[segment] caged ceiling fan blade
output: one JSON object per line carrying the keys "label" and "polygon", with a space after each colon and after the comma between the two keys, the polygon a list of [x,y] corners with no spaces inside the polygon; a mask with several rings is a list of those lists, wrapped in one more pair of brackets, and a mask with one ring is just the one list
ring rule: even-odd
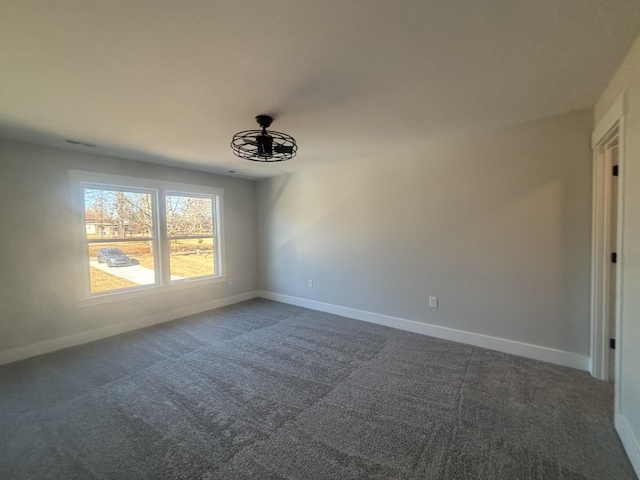
{"label": "caged ceiling fan blade", "polygon": [[281,145],[275,145],[273,148],[274,152],[282,154],[292,154],[293,152],[293,146]]}

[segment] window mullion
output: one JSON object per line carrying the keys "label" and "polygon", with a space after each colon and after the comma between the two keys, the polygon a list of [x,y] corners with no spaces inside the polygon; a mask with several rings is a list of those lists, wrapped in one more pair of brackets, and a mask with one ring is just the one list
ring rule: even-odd
{"label": "window mullion", "polygon": [[214,247],[215,268],[214,275],[223,275],[224,273],[222,265],[224,252],[221,240],[222,236],[222,213],[220,203],[220,197],[215,197],[212,210],[213,220],[213,237]]}
{"label": "window mullion", "polygon": [[170,265],[170,240],[167,234],[167,223],[165,190],[161,188],[158,192],[157,204],[158,220],[158,232],[159,254],[159,275],[161,285],[169,285],[171,280]]}

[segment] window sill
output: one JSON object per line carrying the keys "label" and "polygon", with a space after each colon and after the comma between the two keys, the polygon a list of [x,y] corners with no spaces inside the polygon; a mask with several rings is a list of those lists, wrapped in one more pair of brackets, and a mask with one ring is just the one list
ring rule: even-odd
{"label": "window sill", "polygon": [[133,289],[95,295],[79,300],[78,305],[80,308],[94,306],[113,302],[122,301],[149,296],[164,294],[185,289],[227,282],[227,277],[222,277],[186,279],[169,285],[159,286],[154,285],[137,287]]}

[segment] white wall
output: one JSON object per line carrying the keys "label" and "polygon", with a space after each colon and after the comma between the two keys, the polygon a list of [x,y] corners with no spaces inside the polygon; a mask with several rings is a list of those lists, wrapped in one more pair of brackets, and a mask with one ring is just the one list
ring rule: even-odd
{"label": "white wall", "polygon": [[[120,332],[132,327],[175,318],[183,314],[209,308],[226,299],[255,291],[257,284],[255,182],[97,155],[3,141],[0,145],[0,299],[0,363]],[[74,222],[72,214],[69,175],[70,169],[77,169],[212,186],[224,188],[225,251],[227,272],[235,278],[233,286],[226,283],[183,289],[178,291],[89,307],[79,307],[76,295],[78,284],[76,263],[80,257],[73,247]]]}
{"label": "white wall", "polygon": [[624,149],[625,153],[624,164],[621,170],[621,178],[624,183],[622,247],[619,260],[622,272],[621,332],[617,346],[620,350],[621,358],[618,377],[616,426],[636,470],[640,476],[640,37],[638,37],[631,51],[613,77],[596,106],[596,123],[602,119],[619,95],[626,91],[625,140]]}
{"label": "white wall", "polygon": [[[589,354],[591,171],[590,133],[593,127],[592,111],[584,110],[487,132],[444,137],[376,158],[365,158],[264,181],[258,183],[258,228],[260,251],[260,288],[268,292],[500,338],[566,352],[586,361]],[[439,309],[426,307],[428,295],[439,297]],[[313,289],[307,287],[307,279],[314,279]]]}

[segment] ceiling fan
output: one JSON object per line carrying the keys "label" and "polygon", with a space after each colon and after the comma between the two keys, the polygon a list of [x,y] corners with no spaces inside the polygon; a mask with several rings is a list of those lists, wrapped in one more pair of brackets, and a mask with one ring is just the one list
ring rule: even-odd
{"label": "ceiling fan", "polygon": [[277,131],[267,130],[273,121],[272,117],[268,115],[258,115],[255,118],[262,130],[248,130],[239,132],[234,135],[231,143],[231,148],[236,156],[249,160],[261,162],[276,162],[288,160],[295,156],[298,148],[295,139],[289,135]]}

